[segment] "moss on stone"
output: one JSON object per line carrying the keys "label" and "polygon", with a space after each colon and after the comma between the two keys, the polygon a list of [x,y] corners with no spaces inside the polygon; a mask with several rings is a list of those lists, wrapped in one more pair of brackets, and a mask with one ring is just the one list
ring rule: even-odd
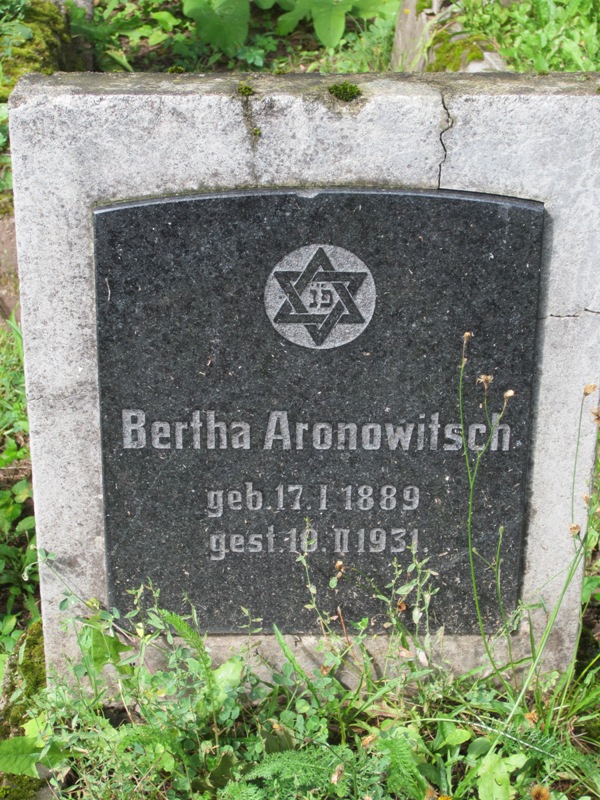
{"label": "moss on stone", "polygon": [[[9,698],[17,690],[21,691],[14,703],[8,703],[3,710],[2,719],[0,723],[0,740],[22,733],[21,726],[27,721],[25,712],[28,705],[27,701],[40,691],[45,686],[46,680],[42,623],[38,621],[30,626],[23,634],[16,646],[14,654],[8,659],[6,666],[6,677],[3,693],[5,698]],[[24,644],[23,658],[19,659],[17,654]]]}
{"label": "moss on stone", "polygon": [[[2,693],[6,704],[2,710],[2,716],[0,722],[0,740],[23,734],[22,725],[27,721],[26,710],[29,704],[28,700],[34,696],[46,683],[42,621],[36,621],[24,632],[6,665],[5,680]],[[4,774],[0,775],[0,800],[33,800],[40,788],[44,785],[44,781],[26,776]],[[17,690],[21,692],[13,703],[8,703],[7,699]],[[18,653],[24,647],[23,656],[20,660]]]}
{"label": "moss on stone", "polygon": [[8,190],[0,192],[0,218],[13,215],[14,211],[13,198],[12,191]]}
{"label": "moss on stone", "polygon": [[362,93],[358,85],[346,81],[334,84],[328,87],[328,91],[337,99],[344,102],[349,102],[358,98]]}
{"label": "moss on stone", "polygon": [[3,775],[0,787],[0,800],[33,800],[37,792],[45,783],[38,779],[26,776],[14,775]]}
{"label": "moss on stone", "polygon": [[5,102],[18,79],[24,74],[31,73],[51,74],[57,70],[68,71],[85,68],[80,55],[78,56],[73,49],[67,21],[59,9],[51,2],[44,0],[32,0],[28,3],[22,22],[32,31],[32,37],[18,46],[13,46],[10,58],[4,60],[2,65],[4,80],[0,88],[0,102]]}
{"label": "moss on stone", "polygon": [[434,55],[434,60],[426,66],[426,72],[456,72],[473,61],[483,59],[483,50],[482,45],[485,41],[484,37],[478,35],[462,36],[464,35],[453,36],[447,31],[440,31],[435,35],[431,50]]}
{"label": "moss on stone", "polygon": [[243,97],[249,97],[255,94],[255,90],[248,84],[244,82],[239,84],[238,89],[238,94]]}

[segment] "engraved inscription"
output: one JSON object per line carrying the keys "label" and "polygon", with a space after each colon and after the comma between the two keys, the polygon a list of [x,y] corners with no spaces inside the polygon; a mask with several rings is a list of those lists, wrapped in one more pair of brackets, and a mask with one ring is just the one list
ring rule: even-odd
{"label": "engraved inscription", "polygon": [[[239,450],[261,449],[273,452],[312,449],[319,451],[331,450],[400,451],[462,451],[461,425],[456,422],[440,422],[440,412],[418,415],[417,422],[401,419],[396,422],[308,422],[294,420],[286,410],[269,411],[266,425],[257,432],[253,432],[249,422],[239,420],[227,421],[222,413],[211,410],[202,413],[196,409],[186,421],[151,421],[144,409],[123,409],[121,413],[122,425],[122,445],[124,449],[143,449],[147,447],[162,450],[178,449]],[[511,428],[507,423],[501,422],[499,413],[492,413],[488,422],[474,422],[468,425],[465,433],[468,449],[478,451],[483,449],[488,436],[491,431],[490,451],[509,451],[511,447]]]}
{"label": "engraved inscription", "polygon": [[410,548],[410,553],[417,554],[419,532],[417,528],[393,527],[388,529],[378,528],[362,528],[354,529],[334,527],[332,531],[319,531],[310,525],[299,529],[295,527],[285,531],[275,531],[275,526],[269,526],[266,533],[233,534],[222,532],[210,535],[210,561],[223,561],[227,556],[246,553],[261,554],[306,554],[318,551],[335,556],[353,555],[358,556],[376,553],[389,553],[392,559]]}

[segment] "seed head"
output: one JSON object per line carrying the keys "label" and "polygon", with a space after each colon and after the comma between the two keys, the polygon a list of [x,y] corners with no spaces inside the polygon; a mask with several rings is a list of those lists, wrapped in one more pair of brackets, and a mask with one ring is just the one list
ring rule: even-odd
{"label": "seed head", "polygon": [[515,396],[515,391],[511,389],[508,390],[504,392],[504,397],[505,401],[507,401],[511,398]]}
{"label": "seed head", "polygon": [[581,530],[581,527],[577,524],[571,524],[569,528],[570,533],[572,536],[576,536],[580,534]]}
{"label": "seed head", "polygon": [[532,726],[536,726],[535,725],[538,721],[538,714],[536,710],[535,709],[525,714],[525,717]]}
{"label": "seed head", "polygon": [[344,771],[344,764],[339,764],[335,769],[333,774],[331,777],[331,784],[337,785],[343,775]]}
{"label": "seed head", "polygon": [[596,409],[592,409],[592,416],[593,420],[596,424],[600,424],[600,407],[599,405]]}
{"label": "seed head", "polygon": [[593,393],[599,388],[596,384],[591,383],[586,385],[583,391],[583,393],[584,397],[588,396]]}
{"label": "seed head", "polygon": [[480,384],[483,386],[485,395],[487,396],[488,389],[490,385],[493,380],[493,375],[487,375],[483,374],[476,378],[476,384]]}
{"label": "seed head", "polygon": [[535,800],[550,800],[550,791],[545,787],[537,784],[532,787],[531,792],[531,797]]}
{"label": "seed head", "polygon": [[463,335],[463,342],[467,342],[468,340],[472,338],[472,333],[467,331]]}

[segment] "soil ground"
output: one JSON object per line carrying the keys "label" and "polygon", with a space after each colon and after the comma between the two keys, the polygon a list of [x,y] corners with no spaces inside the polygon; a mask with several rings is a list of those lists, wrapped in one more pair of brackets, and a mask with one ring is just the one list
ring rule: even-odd
{"label": "soil ground", "polygon": [[13,310],[19,317],[19,310],[17,306],[19,298],[17,260],[15,229],[14,217],[2,217],[0,221],[0,317],[4,319],[8,318]]}

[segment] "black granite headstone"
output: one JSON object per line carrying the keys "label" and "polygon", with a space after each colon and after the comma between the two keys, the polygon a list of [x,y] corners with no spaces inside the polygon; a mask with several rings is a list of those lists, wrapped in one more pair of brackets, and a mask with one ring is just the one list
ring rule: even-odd
{"label": "black granite headstone", "polygon": [[[286,191],[217,194],[116,205],[95,212],[95,252],[105,516],[111,603],[130,606],[128,591],[151,578],[165,606],[184,612],[190,599],[208,633],[238,632],[243,621],[241,606],[287,633],[318,632],[305,571],[296,556],[305,551],[318,604],[326,614],[341,609],[345,619],[378,618],[384,608],[363,576],[383,590],[393,577],[395,560],[405,570],[416,557],[437,573],[431,624],[444,624],[448,632],[471,632],[475,625],[466,534],[468,487],[459,427],[458,378],[464,332],[471,331],[464,389],[465,432],[471,464],[494,426],[507,389],[515,392],[482,460],[475,497],[473,530],[484,616],[491,630],[498,621],[493,569],[500,525],[504,528],[501,577],[505,608],[513,609],[519,595],[543,214],[542,204],[484,195],[360,190]],[[494,376],[488,390],[489,419],[483,407],[484,387],[475,380],[482,374]],[[344,571],[335,589],[329,579]]]}

